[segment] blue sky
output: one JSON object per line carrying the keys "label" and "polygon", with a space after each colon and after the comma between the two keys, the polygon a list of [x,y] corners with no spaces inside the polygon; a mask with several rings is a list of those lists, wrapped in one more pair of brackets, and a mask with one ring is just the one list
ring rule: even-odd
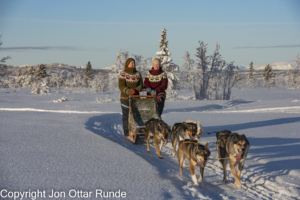
{"label": "blue sky", "polygon": [[247,1],[230,0],[226,1],[212,1],[192,0],[188,1],[166,0],[142,0],[53,0],[49,1],[43,0],[0,0],[0,30],[2,45],[0,49],[0,57],[9,56],[13,57],[5,63],[10,65],[63,63],[78,66],[85,66],[89,60],[94,68],[101,68],[113,65],[119,50],[126,50],[133,54],[140,55],[144,58],[155,57],[155,52],[159,50],[158,44],[163,27],[167,29],[168,46],[174,63],[181,67],[184,63],[183,56],[187,50],[195,60],[194,51],[199,45],[198,41],[204,41],[208,46],[208,54],[211,55],[217,42],[221,45],[220,52],[226,62],[235,61],[236,65],[248,66],[251,61],[256,65],[264,65],[275,62],[292,61],[294,56],[300,53],[300,1],[281,0]]}

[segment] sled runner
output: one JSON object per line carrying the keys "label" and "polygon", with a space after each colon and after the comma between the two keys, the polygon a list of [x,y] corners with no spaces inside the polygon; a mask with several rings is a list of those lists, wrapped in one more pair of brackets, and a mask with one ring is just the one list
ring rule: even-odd
{"label": "sled runner", "polygon": [[[139,138],[145,138],[145,130],[146,128],[145,123],[149,120],[153,118],[154,119],[160,119],[158,112],[158,104],[156,98],[156,96],[148,95],[130,95],[129,98],[129,115],[128,120],[129,134],[126,138],[133,143],[136,144]],[[141,90],[144,91],[146,90]]]}

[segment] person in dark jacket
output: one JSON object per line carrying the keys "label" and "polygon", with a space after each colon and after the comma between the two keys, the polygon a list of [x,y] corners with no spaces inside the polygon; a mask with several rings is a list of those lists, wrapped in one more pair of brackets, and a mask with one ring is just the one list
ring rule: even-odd
{"label": "person in dark jacket", "polygon": [[122,111],[122,116],[124,135],[127,136],[129,135],[128,123],[129,107],[129,101],[128,99],[129,95],[138,95],[140,90],[143,88],[143,80],[141,74],[136,70],[135,65],[135,60],[132,58],[128,58],[125,63],[124,67],[124,71],[120,73],[118,86],[121,92],[120,98]]}
{"label": "person in dark jacket", "polygon": [[158,112],[159,116],[161,116],[163,111],[166,95],[166,92],[165,92],[168,86],[168,82],[167,75],[161,68],[159,59],[155,58],[152,62],[152,68],[147,74],[145,78],[144,85],[148,94],[154,95],[156,94],[157,95],[158,105]]}

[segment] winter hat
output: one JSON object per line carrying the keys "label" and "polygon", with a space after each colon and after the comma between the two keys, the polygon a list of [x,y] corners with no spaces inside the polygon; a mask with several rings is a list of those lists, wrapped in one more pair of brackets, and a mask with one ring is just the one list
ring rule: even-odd
{"label": "winter hat", "polygon": [[125,63],[124,67],[127,68],[131,61],[134,61],[135,64],[135,60],[132,58],[128,58]]}
{"label": "winter hat", "polygon": [[160,64],[160,60],[158,58],[154,58],[152,61],[152,64]]}
{"label": "winter hat", "polygon": [[128,58],[125,63],[124,67],[124,71],[129,72],[127,73],[134,74],[136,72],[136,68],[135,67],[131,68],[128,67],[129,64],[131,64],[129,63],[133,61],[135,64],[135,60],[132,58]]}

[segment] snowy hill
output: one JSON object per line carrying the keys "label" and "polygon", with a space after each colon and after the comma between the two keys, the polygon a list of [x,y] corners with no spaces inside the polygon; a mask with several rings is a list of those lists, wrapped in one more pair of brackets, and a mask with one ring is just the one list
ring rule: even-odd
{"label": "snowy hill", "polygon": [[[291,61],[291,62],[286,61],[284,62],[276,62],[272,64],[269,65],[271,65],[273,70],[290,70],[295,69],[296,65],[295,62]],[[254,69],[257,70],[264,70],[266,65],[268,64],[264,65],[254,66]],[[239,67],[239,70],[249,70],[249,66],[241,66],[243,65],[237,67]]]}

